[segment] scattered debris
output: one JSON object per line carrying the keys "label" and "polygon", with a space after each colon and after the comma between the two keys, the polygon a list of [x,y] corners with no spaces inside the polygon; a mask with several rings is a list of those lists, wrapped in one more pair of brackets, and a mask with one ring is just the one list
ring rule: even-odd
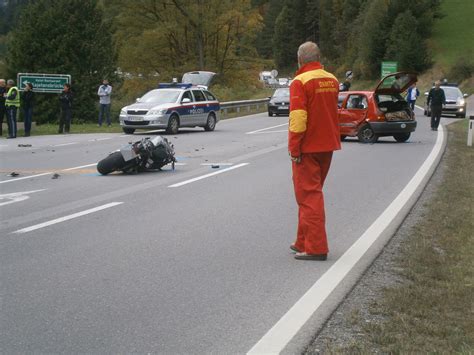
{"label": "scattered debris", "polygon": [[217,165],[211,165],[212,168],[215,169],[219,168],[221,166]]}
{"label": "scattered debris", "polygon": [[18,144],[18,147],[32,147],[32,145],[30,144]]}
{"label": "scattered debris", "polygon": [[199,149],[195,149],[195,151],[199,151]]}
{"label": "scattered debris", "polygon": [[52,177],[52,179],[57,179],[61,176],[59,174],[55,173],[54,173]]}
{"label": "scattered debris", "polygon": [[19,173],[15,172],[11,172],[11,173],[6,176],[12,177],[15,177],[21,175]]}

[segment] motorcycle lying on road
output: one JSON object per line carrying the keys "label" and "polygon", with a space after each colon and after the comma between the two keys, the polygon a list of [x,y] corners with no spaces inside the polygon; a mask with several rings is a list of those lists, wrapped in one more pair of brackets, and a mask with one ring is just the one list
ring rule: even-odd
{"label": "motorcycle lying on road", "polygon": [[174,146],[165,138],[161,136],[157,136],[152,138],[144,138],[134,143],[130,142],[128,145],[124,146],[117,151],[112,152],[105,158],[98,162],[97,169],[100,174],[105,175],[115,171],[121,171],[127,173],[136,173],[142,171],[147,171],[160,169],[164,166],[171,163],[172,169],[174,170],[176,160],[174,154]]}

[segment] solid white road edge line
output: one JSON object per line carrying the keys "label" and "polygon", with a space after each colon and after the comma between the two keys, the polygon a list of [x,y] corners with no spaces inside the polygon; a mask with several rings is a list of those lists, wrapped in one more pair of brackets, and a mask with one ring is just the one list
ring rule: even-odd
{"label": "solid white road edge line", "polygon": [[438,131],[437,139],[431,152],[417,172],[391,204],[385,210],[359,238],[315,283],[263,337],[249,350],[247,354],[279,354],[332,292],[378,238],[409,200],[425,177],[430,171],[431,166],[435,162],[443,147],[444,129]]}
{"label": "solid white road edge line", "polygon": [[12,232],[15,234],[21,234],[46,227],[55,224],[60,223],[65,221],[83,216],[89,214],[102,210],[122,204],[124,202],[112,202],[107,204],[90,209],[59,218],[42,223],[25,228]]}
{"label": "solid white road edge line", "polygon": [[191,179],[178,183],[169,186],[167,186],[171,188],[178,187],[194,182],[200,180],[216,175],[232,170],[248,165],[250,163],[243,163],[236,165],[225,169],[219,170],[215,172],[204,175]]}
{"label": "solid white road edge line", "polygon": [[261,129],[249,132],[246,132],[246,134],[253,134],[263,131],[268,130],[274,128],[280,127],[288,125],[288,123],[283,123],[285,124],[282,124],[274,126]]}

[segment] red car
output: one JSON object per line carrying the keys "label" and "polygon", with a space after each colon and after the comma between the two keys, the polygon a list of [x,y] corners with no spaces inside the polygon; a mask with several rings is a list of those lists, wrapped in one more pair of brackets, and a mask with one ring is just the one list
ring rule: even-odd
{"label": "red car", "polygon": [[389,75],[382,79],[374,91],[348,91],[339,93],[338,106],[338,113],[341,137],[342,141],[347,137],[358,137],[359,141],[365,143],[374,143],[382,136],[393,136],[397,142],[405,142],[415,130],[417,125],[414,114],[406,101],[401,94],[417,81],[417,75],[414,73],[400,72]]}

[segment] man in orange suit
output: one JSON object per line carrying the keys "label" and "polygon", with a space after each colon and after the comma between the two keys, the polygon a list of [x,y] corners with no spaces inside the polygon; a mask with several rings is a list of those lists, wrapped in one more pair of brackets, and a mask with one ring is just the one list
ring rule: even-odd
{"label": "man in orange suit", "polygon": [[296,199],[299,208],[298,215],[298,226],[296,242],[289,247],[296,253],[295,258],[299,260],[327,260],[328,246],[325,225],[324,199],[322,189],[331,164],[333,151],[341,149],[337,108],[339,84],[335,76],[324,70],[320,62],[320,50],[314,42],[306,42],[298,48],[298,61],[299,69],[290,87],[290,108],[288,149],[292,161],[293,181]]}

